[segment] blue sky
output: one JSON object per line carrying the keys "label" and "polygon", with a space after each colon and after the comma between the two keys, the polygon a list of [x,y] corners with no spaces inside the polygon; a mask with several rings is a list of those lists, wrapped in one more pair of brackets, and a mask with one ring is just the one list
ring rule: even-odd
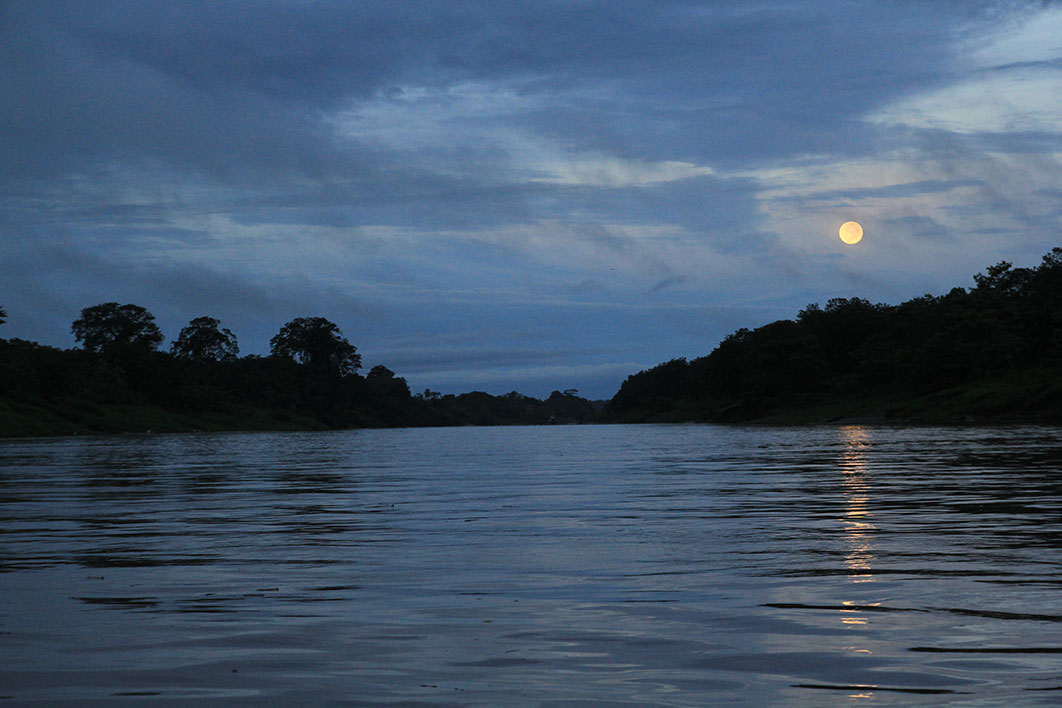
{"label": "blue sky", "polygon": [[[70,324],[84,307],[109,300],[146,306],[171,340],[194,316],[213,315],[238,336],[242,353],[266,354],[270,337],[294,316],[327,316],[357,346],[367,367],[385,363],[418,390],[520,392],[538,396],[573,387],[590,397],[610,397],[627,375],[670,358],[706,355],[730,331],[792,316],[808,303],[854,295],[889,304],[971,283],[971,275],[1000,260],[1032,266],[1062,238],[1062,5],[1046,2],[825,0],[819,3],[734,1],[413,2],[12,0],[0,4],[0,303],[9,313],[0,335],[72,348]],[[849,218],[862,222],[866,236],[856,247],[840,243],[836,228]]]}

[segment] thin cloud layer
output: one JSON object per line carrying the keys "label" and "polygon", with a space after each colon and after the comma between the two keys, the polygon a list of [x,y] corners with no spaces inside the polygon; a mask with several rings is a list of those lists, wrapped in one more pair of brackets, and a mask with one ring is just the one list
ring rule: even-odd
{"label": "thin cloud layer", "polygon": [[[969,282],[970,274],[1000,259],[1032,261],[1057,244],[1062,145],[1062,10],[1040,2],[678,2],[533,2],[305,3],[13,0],[0,6],[0,303],[10,315],[0,334],[72,347],[69,325],[83,306],[115,300],[147,306],[172,338],[193,316],[214,315],[239,336],[243,353],[265,353],[271,335],[293,316],[320,315],[335,320],[371,366],[383,362],[421,390],[547,393],[572,387],[597,398],[611,396],[625,375],[671,357],[703,355],[731,330],[789,316],[809,302],[854,295],[893,302]],[[860,220],[867,235],[857,248],[836,239],[838,224]]]}

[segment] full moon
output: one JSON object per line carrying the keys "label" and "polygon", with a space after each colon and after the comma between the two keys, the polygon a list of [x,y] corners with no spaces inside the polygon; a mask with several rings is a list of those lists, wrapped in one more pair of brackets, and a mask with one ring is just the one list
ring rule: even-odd
{"label": "full moon", "polygon": [[840,239],[846,244],[852,245],[857,243],[863,238],[863,229],[860,224],[854,221],[848,221],[840,226],[839,235]]}

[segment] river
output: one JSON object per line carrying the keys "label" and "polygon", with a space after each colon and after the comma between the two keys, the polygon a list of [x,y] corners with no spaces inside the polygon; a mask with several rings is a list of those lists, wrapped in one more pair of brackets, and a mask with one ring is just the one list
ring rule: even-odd
{"label": "river", "polygon": [[1062,704],[1062,430],[1049,428],[740,427],[679,425],[419,429],[27,439],[0,441],[0,704],[7,706],[821,706],[864,705],[1030,706]]}

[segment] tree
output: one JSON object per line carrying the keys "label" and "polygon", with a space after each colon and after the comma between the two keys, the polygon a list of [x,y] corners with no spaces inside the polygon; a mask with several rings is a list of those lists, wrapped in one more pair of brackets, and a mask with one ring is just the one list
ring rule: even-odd
{"label": "tree", "polygon": [[270,340],[272,356],[292,359],[315,369],[344,375],[356,372],[361,365],[361,358],[356,349],[343,337],[337,325],[322,317],[301,317],[292,320],[283,326],[279,333]]}
{"label": "tree", "polygon": [[379,380],[381,381],[393,379],[395,376],[394,372],[382,365],[375,365],[369,372],[367,376],[367,380]]}
{"label": "tree", "polygon": [[1035,272],[1027,268],[1013,268],[1012,263],[1004,260],[997,264],[987,268],[985,275],[977,274],[973,276],[978,292],[994,292],[1011,296],[1022,294]]}
{"label": "tree", "polygon": [[6,321],[6,312],[1,306],[0,308],[0,324],[4,324]]}
{"label": "tree", "polygon": [[72,331],[77,342],[83,343],[85,350],[93,352],[106,352],[121,348],[132,348],[148,350],[155,350],[164,339],[162,332],[154,322],[154,316],[143,307],[131,304],[120,305],[114,301],[82,309],[80,318],[72,322]]}
{"label": "tree", "polygon": [[182,329],[177,340],[172,344],[171,351],[175,356],[199,362],[231,360],[237,358],[239,351],[237,339],[229,329],[219,329],[219,320],[211,317],[203,316],[191,320],[188,326]]}
{"label": "tree", "polygon": [[396,397],[404,399],[410,398],[410,391],[406,380],[400,377],[396,377],[393,371],[382,365],[377,365],[370,370],[365,379],[370,392],[379,395]]}

